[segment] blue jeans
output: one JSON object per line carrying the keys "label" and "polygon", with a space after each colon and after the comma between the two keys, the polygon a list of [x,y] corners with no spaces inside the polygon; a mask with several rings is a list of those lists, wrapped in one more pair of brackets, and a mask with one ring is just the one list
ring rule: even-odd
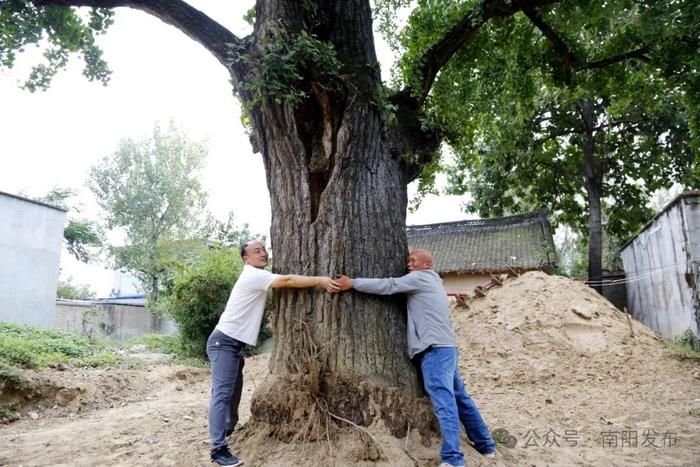
{"label": "blue jeans", "polygon": [[421,363],[425,389],[431,400],[436,417],[437,416],[443,441],[441,452],[442,462],[457,466],[464,465],[464,456],[460,448],[461,423],[477,451],[483,454],[495,451],[496,446],[481,415],[473,400],[465,388],[458,366],[458,352],[456,347],[432,347],[422,356]]}
{"label": "blue jeans", "polygon": [[212,451],[228,445],[226,435],[233,431],[238,421],[238,408],[242,392],[244,359],[243,354],[245,344],[215,329],[209,337],[206,348],[208,357],[211,363],[212,383],[211,397],[208,414],[209,429]]}

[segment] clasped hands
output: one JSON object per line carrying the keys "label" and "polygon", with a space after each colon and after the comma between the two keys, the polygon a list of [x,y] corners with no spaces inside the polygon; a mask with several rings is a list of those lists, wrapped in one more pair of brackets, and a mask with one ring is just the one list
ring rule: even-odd
{"label": "clasped hands", "polygon": [[330,293],[336,293],[346,291],[352,288],[352,279],[345,275],[337,275],[335,280],[329,277],[320,277],[318,285]]}

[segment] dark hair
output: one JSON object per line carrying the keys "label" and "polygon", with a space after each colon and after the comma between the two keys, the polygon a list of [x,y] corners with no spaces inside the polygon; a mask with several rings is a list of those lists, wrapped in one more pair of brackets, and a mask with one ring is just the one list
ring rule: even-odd
{"label": "dark hair", "polygon": [[249,245],[251,243],[256,240],[249,240],[240,246],[240,255],[242,259],[244,257],[246,253],[246,249]]}

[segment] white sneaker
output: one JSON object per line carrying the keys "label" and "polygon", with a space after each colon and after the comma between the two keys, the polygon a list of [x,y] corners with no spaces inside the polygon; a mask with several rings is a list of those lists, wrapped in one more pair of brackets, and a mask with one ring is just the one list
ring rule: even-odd
{"label": "white sneaker", "polygon": [[496,456],[496,452],[494,451],[492,452],[483,454],[483,457],[490,458],[494,458]]}
{"label": "white sneaker", "polygon": [[439,467],[464,467],[463,465],[461,466],[456,466],[452,464],[446,463],[445,464],[444,462],[440,464]]}

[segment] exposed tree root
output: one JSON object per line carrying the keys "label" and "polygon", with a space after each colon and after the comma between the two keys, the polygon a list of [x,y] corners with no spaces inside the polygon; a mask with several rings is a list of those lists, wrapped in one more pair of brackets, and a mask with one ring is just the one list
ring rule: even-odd
{"label": "exposed tree root", "polygon": [[343,454],[345,460],[392,463],[392,457],[368,427],[382,426],[382,430],[398,440],[396,444],[412,459],[406,448],[409,432],[420,436],[423,445],[438,436],[438,426],[427,398],[417,399],[398,389],[365,380],[336,376],[321,380],[316,395],[310,389],[315,389],[308,374],[270,378],[263,387],[258,388],[251,405],[251,419],[242,430],[238,432],[237,440],[253,437],[262,437],[268,440],[296,445],[300,450],[300,459],[308,459],[307,450],[312,443],[316,452],[322,445],[326,461],[338,455],[334,442],[341,435],[347,440],[349,427],[356,432],[352,450]]}
{"label": "exposed tree root", "polygon": [[337,376],[322,380],[317,394],[311,393],[307,375],[272,377],[265,386],[258,389],[251,406],[252,423],[269,426],[270,434],[284,441],[292,441],[304,437],[314,441],[323,439],[328,431],[333,432],[333,427],[328,424],[329,413],[360,426],[368,427],[377,420],[381,420],[396,438],[405,438],[409,426],[419,431],[421,435],[428,436],[437,432],[437,423],[432,412],[429,400],[425,398],[417,399],[396,388],[389,387],[370,381]]}

